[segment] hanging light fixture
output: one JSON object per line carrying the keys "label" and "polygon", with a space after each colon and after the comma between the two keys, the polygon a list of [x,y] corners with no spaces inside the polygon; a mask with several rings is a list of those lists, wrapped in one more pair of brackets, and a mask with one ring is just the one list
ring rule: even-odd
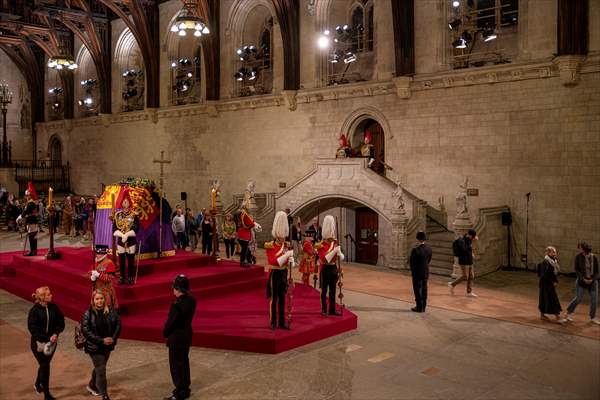
{"label": "hanging light fixture", "polygon": [[195,16],[192,10],[197,7],[196,0],[186,0],[183,7],[179,12],[170,30],[171,32],[176,33],[181,37],[185,36],[189,33],[194,35],[196,37],[201,37],[202,35],[206,35],[210,33],[209,29],[201,18]]}
{"label": "hanging light fixture", "polygon": [[59,56],[49,58],[48,64],[47,64],[49,68],[57,70],[64,70],[62,69],[74,70],[78,68],[78,66],[75,61],[71,56],[63,54]]}

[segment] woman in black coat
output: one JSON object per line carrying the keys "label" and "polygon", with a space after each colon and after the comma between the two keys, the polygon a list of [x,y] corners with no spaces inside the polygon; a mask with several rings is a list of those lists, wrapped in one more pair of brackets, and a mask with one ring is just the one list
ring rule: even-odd
{"label": "woman in black coat", "polygon": [[59,334],[64,330],[65,326],[64,316],[58,306],[52,303],[52,293],[48,287],[39,287],[32,296],[35,302],[29,312],[28,319],[28,329],[31,334],[31,350],[39,365],[36,381],[34,385],[35,392],[42,393],[45,395],[44,400],[53,400],[54,398],[50,393],[49,389],[50,363],[53,357]]}
{"label": "woman in black coat", "polygon": [[201,225],[202,237],[202,254],[212,254],[213,230],[213,222],[211,214],[206,214],[203,221]]}
{"label": "woman in black coat", "polygon": [[82,332],[86,339],[85,348],[85,352],[89,354],[92,360],[94,367],[89,384],[86,388],[88,392],[95,396],[102,395],[102,400],[110,400],[107,391],[106,366],[111,352],[115,348],[121,329],[121,323],[120,318],[114,309],[109,309],[105,296],[102,291],[94,291],[92,298],[92,303],[89,308],[84,314],[82,318],[81,325]]}
{"label": "woman in black coat", "polygon": [[555,248],[550,246],[546,250],[546,255],[543,261],[538,265],[539,287],[539,312],[540,310],[542,320],[549,320],[546,314],[554,315],[557,323],[563,323],[563,320],[559,317],[562,310],[558,296],[556,292],[556,287],[558,284],[557,276],[560,270],[560,267],[557,260],[557,252]]}

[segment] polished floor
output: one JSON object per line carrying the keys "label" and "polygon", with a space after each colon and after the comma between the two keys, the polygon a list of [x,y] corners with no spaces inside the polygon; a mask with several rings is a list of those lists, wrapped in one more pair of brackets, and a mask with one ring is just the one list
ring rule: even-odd
{"label": "polished floor", "polygon": [[[416,314],[409,311],[412,305],[408,275],[363,266],[346,266],[346,305],[360,317],[358,330],[277,355],[268,355],[192,348],[191,357],[193,399],[557,399],[597,399],[600,395],[600,327],[587,323],[587,305],[579,306],[576,324],[566,327],[537,321],[535,275],[525,273],[497,273],[477,280],[478,299],[466,299],[457,287],[455,296],[449,295],[443,279],[431,279],[431,306],[426,314]],[[171,389],[166,350],[164,345],[122,340],[109,361],[109,389],[112,399],[159,399]],[[29,348],[29,337],[26,330],[26,316],[30,303],[0,290],[0,399],[33,399],[42,397],[33,393],[35,362]],[[53,364],[51,383],[55,396],[60,399],[90,399],[84,389],[91,370],[91,362],[85,354],[75,349],[72,343],[73,322],[69,321]],[[16,250],[21,243],[17,235],[1,232],[0,251]],[[564,307],[573,283],[564,277],[561,286],[561,299]],[[59,238],[59,245],[78,244],[75,240]]]}

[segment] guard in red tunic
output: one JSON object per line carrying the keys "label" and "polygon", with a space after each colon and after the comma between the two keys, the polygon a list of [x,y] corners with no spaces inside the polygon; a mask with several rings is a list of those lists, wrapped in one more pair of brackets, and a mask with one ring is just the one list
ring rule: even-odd
{"label": "guard in red tunic", "polygon": [[302,274],[302,281],[305,285],[309,286],[310,284],[309,279],[311,274],[315,274],[315,282],[316,280],[316,275],[318,272],[318,267],[315,261],[315,251],[313,245],[312,238],[308,236],[304,238],[303,247],[303,251],[301,259],[299,266],[299,270]]}
{"label": "guard in red tunic", "polygon": [[249,199],[245,199],[243,200],[240,213],[236,215],[238,241],[240,245],[240,267],[246,267],[253,262],[251,260],[251,255],[248,250],[248,246],[252,236],[252,228],[260,232],[261,228],[260,224],[254,221],[253,217],[248,210],[249,206]]}
{"label": "guard in red tunic", "polygon": [[287,220],[287,214],[280,210],[275,216],[272,231],[272,235],[275,240],[270,242],[266,242],[264,246],[266,250],[267,260],[270,267],[267,286],[267,297],[270,301],[269,308],[271,329],[275,329],[277,326],[282,329],[289,329],[285,322],[285,299],[287,291],[292,289],[293,281],[290,282],[288,270],[292,268],[294,263],[293,250],[290,250],[290,243],[285,240],[289,233],[289,228]]}
{"label": "guard in red tunic", "polygon": [[351,150],[349,146],[348,145],[347,137],[343,134],[342,133],[339,139],[339,146],[336,152],[336,158],[347,158],[351,157]]}
{"label": "guard in red tunic", "polygon": [[21,215],[17,218],[16,222],[20,223],[23,219],[27,228],[27,236],[30,246],[30,252],[26,256],[37,256],[37,234],[39,230],[40,217],[39,216],[39,208],[36,202],[37,200],[37,194],[33,185],[30,181],[28,184],[28,188],[25,192],[25,195],[27,202]]}
{"label": "guard in red tunic", "polygon": [[373,139],[372,133],[367,130],[364,135],[364,143],[361,147],[360,151],[362,157],[368,158],[368,168],[372,168],[375,161],[375,148],[372,143]]}
{"label": "guard in red tunic", "polygon": [[[326,315],[328,310],[329,315],[342,315],[336,311],[336,285],[339,279],[337,264],[338,256],[340,261],[344,260],[344,256],[336,239],[336,230],[334,216],[328,215],[324,218],[322,230],[323,240],[315,245],[319,257],[320,267],[321,303],[322,310],[322,314]],[[327,307],[327,297],[329,297],[329,307]]]}
{"label": "guard in red tunic", "polygon": [[118,308],[118,300],[112,282],[115,277],[117,269],[112,260],[107,256],[108,246],[97,245],[95,250],[96,254],[94,267],[90,272],[90,277],[93,284],[93,291],[101,291],[104,295],[109,307]]}

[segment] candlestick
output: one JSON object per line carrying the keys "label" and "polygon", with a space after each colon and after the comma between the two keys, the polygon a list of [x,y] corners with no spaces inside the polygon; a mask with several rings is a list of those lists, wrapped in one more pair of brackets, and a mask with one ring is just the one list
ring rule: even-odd
{"label": "candlestick", "polygon": [[216,189],[213,188],[211,191],[211,208],[214,209],[216,208]]}
{"label": "candlestick", "polygon": [[48,193],[48,207],[52,207],[53,197],[53,189],[50,187],[49,186]]}

